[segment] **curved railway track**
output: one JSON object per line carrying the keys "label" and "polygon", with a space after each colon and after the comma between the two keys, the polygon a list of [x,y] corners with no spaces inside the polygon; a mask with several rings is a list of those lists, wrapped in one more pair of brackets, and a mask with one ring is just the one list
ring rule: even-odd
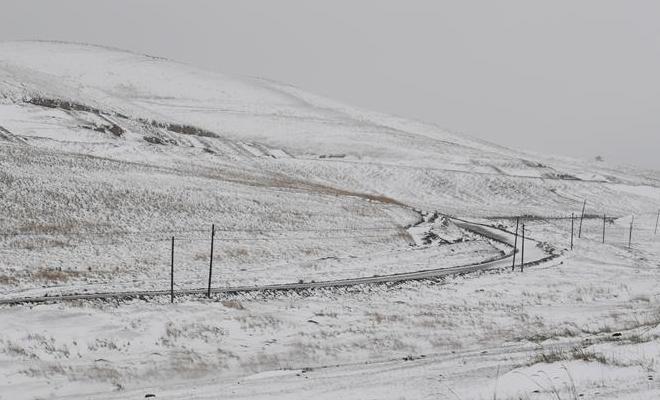
{"label": "curved railway track", "polygon": [[[378,276],[350,278],[327,281],[249,286],[221,287],[211,289],[211,294],[233,294],[257,292],[298,291],[328,288],[338,288],[362,285],[392,283],[410,281],[435,279],[444,277],[497,269],[511,268],[511,259],[513,251],[496,258],[477,263],[460,266],[439,268]],[[170,290],[137,290],[133,291],[99,292],[95,293],[77,293],[9,298],[0,299],[0,305],[14,305],[34,303],[46,303],[83,300],[108,300],[158,297],[171,295]],[[507,231],[482,224],[470,222],[452,217],[463,228],[471,231],[487,238],[513,247],[511,242],[512,234]],[[526,251],[527,259],[525,266],[536,265],[557,258],[560,254],[544,250],[536,246],[529,246]],[[195,288],[193,289],[181,289],[174,292],[175,296],[200,295],[207,293],[207,288]],[[536,243],[535,239],[527,238],[525,242]]]}

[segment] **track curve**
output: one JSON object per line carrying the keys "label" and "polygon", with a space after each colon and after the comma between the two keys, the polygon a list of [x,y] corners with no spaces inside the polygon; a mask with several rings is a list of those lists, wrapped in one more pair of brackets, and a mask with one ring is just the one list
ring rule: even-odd
{"label": "track curve", "polygon": [[[391,283],[439,278],[448,276],[465,274],[496,269],[511,268],[512,251],[496,258],[482,262],[453,267],[439,268],[378,276],[351,278],[327,281],[249,286],[224,287],[211,289],[211,294],[233,294],[257,292],[288,291],[297,291],[327,288],[336,288],[362,285]],[[167,296],[172,293],[168,290],[148,290],[146,291],[129,291],[63,294],[0,299],[0,305],[14,305],[34,303],[46,303],[81,300],[109,300]],[[513,247],[511,240],[512,234],[507,231],[482,224],[456,219],[461,227],[490,239]],[[548,251],[537,246],[533,246],[526,252],[528,261],[523,265],[530,266],[545,262],[556,258],[560,255],[553,251]],[[174,296],[203,294],[207,294],[207,288],[175,290]],[[525,242],[537,243],[536,239],[526,238]]]}

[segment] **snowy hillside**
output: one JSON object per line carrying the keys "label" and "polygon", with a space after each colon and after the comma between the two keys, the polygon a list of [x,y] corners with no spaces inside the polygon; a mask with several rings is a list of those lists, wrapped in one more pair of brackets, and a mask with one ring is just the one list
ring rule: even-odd
{"label": "snowy hillside", "polygon": [[[660,197],[660,172],[523,152],[443,130],[434,125],[357,109],[266,79],[222,75],[173,61],[100,46],[52,42],[1,42],[0,47],[0,297],[0,318],[8,334],[0,340],[0,391],[29,399],[31,394],[106,398],[104,391],[129,389],[140,398],[142,384],[156,391],[166,388],[172,399],[191,396],[189,380],[203,387],[201,398],[213,398],[217,386],[231,386],[234,397],[285,397],[289,390],[328,397],[325,386],[300,387],[301,376],[316,369],[329,387],[340,392],[345,378],[375,397],[404,397],[390,386],[414,375],[406,390],[425,396],[453,393],[458,398],[493,398],[492,387],[476,390],[471,379],[490,386],[501,365],[509,371],[530,369],[529,352],[556,345],[565,359],[582,336],[605,337],[614,329],[634,334],[650,326],[650,340],[657,340],[657,259],[660,250],[651,238]],[[240,295],[222,294],[202,305],[193,295],[170,307],[165,301],[119,300],[113,305],[91,301],[65,305],[7,306],[13,299],[68,294],[164,290],[170,283],[170,238],[175,237],[176,290],[184,294],[206,286],[212,223],[215,227],[214,288],[357,281],[339,289],[321,285],[322,290]],[[514,245],[527,244],[526,262],[540,268],[523,279],[508,273]],[[582,241],[569,253],[570,214],[580,212],[587,201]],[[441,269],[463,273],[489,269],[497,272],[445,282]],[[531,384],[521,389],[510,374],[503,378],[510,398],[536,390]],[[454,389],[431,382],[460,366]],[[526,216],[528,239],[514,239],[515,217]],[[624,366],[637,379],[648,372],[641,359]],[[602,215],[606,213],[608,244],[600,245]],[[635,215],[635,244],[627,249],[631,216]],[[354,374],[356,366],[369,365],[369,380]],[[630,309],[646,313],[642,319],[627,316]],[[388,367],[403,360],[414,369]],[[624,382],[619,372],[611,373],[612,382]],[[212,377],[219,369],[225,373],[220,381]],[[606,347],[607,357],[616,358],[616,351]],[[367,286],[379,280],[393,286]],[[66,385],[76,381],[79,392]],[[434,282],[405,282],[422,278]]]}
{"label": "snowy hillside", "polygon": [[[172,165],[182,158],[192,167],[207,168],[229,164],[243,173],[226,178],[261,182],[271,180],[274,175],[357,192],[388,196],[408,205],[464,214],[492,214],[493,209],[509,208],[507,214],[527,210],[532,214],[564,213],[578,205],[586,195],[593,197],[594,207],[617,213],[645,210],[645,195],[660,198],[658,173],[625,172],[599,164],[536,156],[449,133],[431,125],[354,109],[304,92],[293,87],[261,79],[227,76],[198,69],[172,61],[115,50],[83,45],[40,42],[21,42],[0,44],[0,89],[3,127],[8,133],[42,148],[87,154],[116,160],[147,162],[152,165]],[[643,195],[620,188],[618,184],[644,185]]]}
{"label": "snowy hillside", "polygon": [[[562,159],[541,158],[444,131],[430,125],[354,109],[304,92],[290,86],[260,79],[224,76],[168,60],[89,45],[45,42],[9,42],[0,44],[0,175],[4,263],[21,271],[11,278],[22,287],[35,279],[32,271],[56,269],[91,275],[66,277],[94,282],[119,279],[124,286],[147,281],[159,288],[167,278],[168,243],[162,239],[177,235],[186,239],[176,249],[186,272],[180,286],[198,286],[204,275],[209,225],[215,224],[226,241],[218,251],[224,282],[238,284],[274,281],[259,271],[277,268],[281,282],[328,278],[328,271],[345,271],[336,277],[354,276],[347,267],[320,268],[327,258],[348,258],[408,247],[412,239],[404,229],[420,217],[410,209],[435,210],[451,215],[500,217],[524,214],[561,217],[580,210],[583,199],[588,199],[590,209],[619,216],[652,211],[660,194],[659,175],[619,170]],[[383,272],[382,265],[361,272],[364,276]],[[401,266],[391,272],[409,271]]]}

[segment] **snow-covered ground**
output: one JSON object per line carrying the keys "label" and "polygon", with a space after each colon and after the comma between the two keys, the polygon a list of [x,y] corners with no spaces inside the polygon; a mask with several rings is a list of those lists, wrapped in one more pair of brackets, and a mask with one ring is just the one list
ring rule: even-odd
{"label": "snow-covered ground", "polygon": [[[660,244],[647,239],[632,251],[588,239],[577,240],[575,250],[552,262],[520,272],[505,270],[432,282],[428,281],[283,294],[227,296],[208,301],[195,297],[181,298],[173,306],[163,301],[85,302],[3,308],[2,367],[6,381],[2,391],[6,398],[56,397],[99,398],[135,398],[152,392],[160,398],[379,398],[541,399],[574,398],[573,391],[582,398],[647,399],[660,395],[657,371],[660,354],[660,291],[658,287]],[[536,233],[558,234],[554,225],[536,225]]]}
{"label": "snow-covered ground", "polygon": [[[476,264],[508,254],[509,247],[497,241],[498,229],[515,230],[515,216],[525,216],[529,260],[551,250],[560,257],[516,273],[506,269],[424,281],[278,293],[180,297],[172,306],[164,298],[124,301],[86,301],[0,307],[0,398],[142,398],[151,392],[161,398],[414,398],[497,399],[654,398],[660,394],[656,375],[660,316],[659,301],[660,239],[653,232],[660,201],[660,172],[527,153],[444,131],[432,125],[348,107],[283,84],[261,79],[221,75],[169,60],[87,45],[45,42],[0,42],[0,295],[3,299],[45,294],[166,289],[169,285],[171,237],[175,237],[176,289],[205,287],[208,276],[211,224],[216,226],[213,287],[320,281],[381,275]],[[570,252],[570,213],[580,214],[584,199],[588,202],[581,237]],[[466,228],[462,220],[485,224],[486,236]],[[606,213],[606,244],[602,244],[602,215]],[[633,215],[633,246],[627,248]]]}

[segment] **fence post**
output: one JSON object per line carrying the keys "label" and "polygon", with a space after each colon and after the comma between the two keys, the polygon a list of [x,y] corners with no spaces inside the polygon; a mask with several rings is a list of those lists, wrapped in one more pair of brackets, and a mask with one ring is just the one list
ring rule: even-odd
{"label": "fence post", "polygon": [[571,218],[571,239],[570,243],[571,247],[571,250],[573,250],[574,244],[574,222],[575,218],[574,213],[572,213]]}
{"label": "fence post", "polygon": [[522,234],[521,253],[521,272],[523,272],[524,268],[524,260],[525,240],[525,225],[523,222],[522,227]]}
{"label": "fence post", "polygon": [[175,302],[174,301],[174,242],[175,240],[174,235],[171,239],[171,282],[170,289],[171,299],[171,303]]}
{"label": "fence post", "polygon": [[633,214],[632,219],[630,225],[629,237],[629,241],[628,248],[631,249],[632,239],[632,235],[634,220],[634,216]]}
{"label": "fence post", "polygon": [[586,200],[585,198],[583,205],[580,221],[579,228],[578,238],[581,238],[581,234],[583,221],[585,212],[586,204]]}
{"label": "fence post", "polygon": [[603,219],[603,230],[602,241],[603,245],[605,243],[606,227],[606,214],[604,214]]}
{"label": "fence post", "polygon": [[209,277],[208,280],[208,288],[207,297],[210,298],[211,296],[212,274],[213,262],[213,260],[214,240],[215,232],[214,224],[212,224],[211,246],[210,253]]}
{"label": "fence post", "polygon": [[513,256],[512,271],[515,271],[515,266],[517,247],[518,236],[519,224],[519,217],[517,217],[516,220],[516,226],[514,244]]}

